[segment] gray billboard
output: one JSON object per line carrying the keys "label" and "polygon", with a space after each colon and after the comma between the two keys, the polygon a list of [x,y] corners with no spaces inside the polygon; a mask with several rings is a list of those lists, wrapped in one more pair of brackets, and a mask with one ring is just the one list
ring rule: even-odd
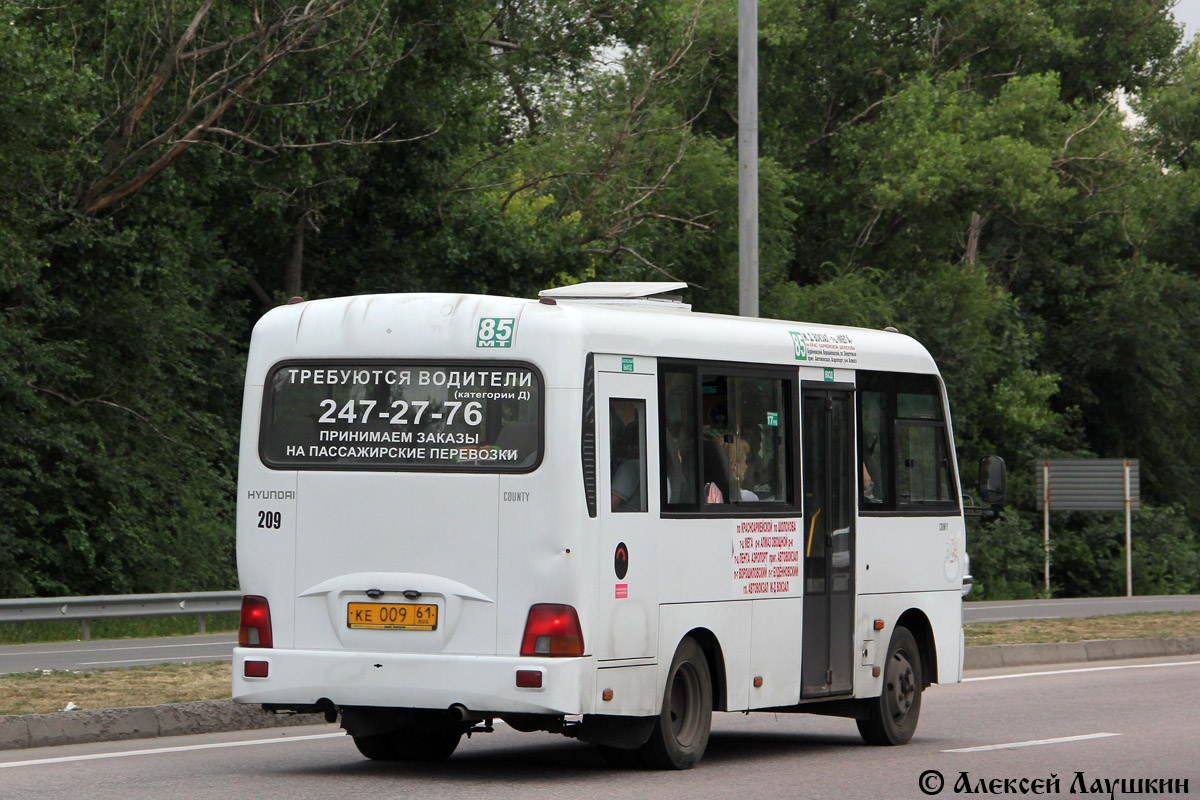
{"label": "gray billboard", "polygon": [[1049,506],[1054,511],[1080,510],[1125,511],[1125,465],[1129,464],[1129,494],[1131,511],[1139,511],[1140,481],[1138,459],[1044,459],[1035,461],[1037,509],[1043,509],[1046,501],[1045,478],[1049,476]]}

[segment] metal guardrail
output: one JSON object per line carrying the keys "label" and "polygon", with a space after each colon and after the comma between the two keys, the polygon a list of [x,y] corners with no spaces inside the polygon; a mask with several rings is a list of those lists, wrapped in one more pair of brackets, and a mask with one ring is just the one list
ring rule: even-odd
{"label": "metal guardrail", "polygon": [[90,622],[94,619],[196,615],[199,634],[206,632],[204,614],[235,613],[240,610],[242,595],[240,591],[128,595],[0,599],[0,623],[66,620],[78,620],[81,625],[81,639],[90,640]]}

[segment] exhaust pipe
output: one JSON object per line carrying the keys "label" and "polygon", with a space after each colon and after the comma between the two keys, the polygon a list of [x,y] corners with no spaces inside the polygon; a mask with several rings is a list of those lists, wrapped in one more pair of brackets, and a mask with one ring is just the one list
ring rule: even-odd
{"label": "exhaust pipe", "polygon": [[482,714],[470,710],[464,705],[460,703],[455,703],[449,707],[448,712],[453,720],[460,723],[475,723],[480,722],[485,718]]}

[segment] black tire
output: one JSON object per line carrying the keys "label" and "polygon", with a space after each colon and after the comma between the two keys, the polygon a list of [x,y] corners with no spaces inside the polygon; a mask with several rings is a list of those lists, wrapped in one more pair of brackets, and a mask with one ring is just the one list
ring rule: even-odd
{"label": "black tire", "polygon": [[638,750],[621,749],[610,745],[597,745],[598,749],[602,758],[607,765],[615,769],[633,769],[642,767],[643,763]]}
{"label": "black tire", "polygon": [[429,762],[446,760],[455,751],[462,737],[462,731],[450,730],[403,728],[391,733],[392,746],[396,752],[396,760]]}
{"label": "black tire", "polygon": [[354,744],[362,755],[369,759],[376,760],[395,760],[396,754],[392,744],[390,734],[379,734],[375,735],[353,736]]}
{"label": "black tire", "polygon": [[710,733],[713,704],[710,672],[706,656],[694,639],[686,638],[681,643],[672,661],[665,686],[662,709],[648,741],[637,750],[645,766],[656,769],[690,769],[700,761],[706,748]]}
{"label": "black tire", "polygon": [[882,692],[879,697],[868,700],[869,717],[857,721],[861,736],[868,744],[886,746],[906,744],[912,737],[918,724],[923,688],[923,670],[919,648],[913,635],[904,626],[897,626],[891,638],[884,667]]}
{"label": "black tire", "polygon": [[461,731],[425,730],[406,728],[396,730],[390,733],[353,737],[355,745],[362,755],[372,760],[395,761],[416,761],[429,762],[445,760],[454,752],[461,738]]}

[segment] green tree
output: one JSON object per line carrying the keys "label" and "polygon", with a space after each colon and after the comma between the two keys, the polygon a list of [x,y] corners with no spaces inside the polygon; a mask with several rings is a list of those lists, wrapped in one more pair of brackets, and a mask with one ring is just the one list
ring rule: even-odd
{"label": "green tree", "polygon": [[[243,349],[260,310],[288,298],[384,291],[467,291],[523,295],[577,279],[686,280],[697,310],[733,312],[737,293],[736,23],[733,5],[702,0],[505,0],[501,1],[319,0],[303,8],[264,3],[85,1],[56,6],[0,5],[0,184],[0,399],[14,414],[0,436],[0,496],[12,519],[0,522],[0,592],[11,594],[227,587],[232,584],[232,493]],[[973,568],[987,597],[1038,591],[1040,545],[1027,466],[1034,457],[1074,454],[1141,458],[1148,522],[1170,533],[1150,547],[1138,578],[1154,591],[1189,585],[1188,530],[1200,522],[1189,479],[1200,467],[1196,340],[1200,179],[1193,167],[1200,124],[1200,68],[1195,45],[1180,50],[1168,0],[835,0],[819,3],[764,0],[760,4],[760,267],[764,315],[898,329],[919,339],[939,361],[950,395],[964,476],[979,455],[999,451],[1011,464],[1013,510],[972,530]],[[1057,587],[1086,593],[1104,584],[1112,555],[1103,523],[1081,514],[1064,518]],[[1128,95],[1144,122],[1132,126],[1119,110],[1118,91]]]}
{"label": "green tree", "polygon": [[[261,122],[267,80],[285,58],[335,52],[353,40],[334,30],[352,11],[346,2],[313,5],[304,20],[247,7],[222,18],[206,0],[176,19],[173,3],[149,8],[131,3],[84,3],[45,9],[7,5],[0,11],[0,60],[14,87],[0,99],[6,141],[0,151],[0,173],[12,188],[0,205],[3,320],[0,324],[0,397],[14,414],[0,443],[1,496],[11,512],[0,528],[0,593],[11,595],[220,588],[233,585],[232,498],[242,345],[247,323],[245,303],[231,302],[244,278],[238,265],[221,256],[230,208],[213,208],[225,160],[221,149],[195,146],[208,136],[246,140]],[[287,138],[286,125],[271,131]]]}

